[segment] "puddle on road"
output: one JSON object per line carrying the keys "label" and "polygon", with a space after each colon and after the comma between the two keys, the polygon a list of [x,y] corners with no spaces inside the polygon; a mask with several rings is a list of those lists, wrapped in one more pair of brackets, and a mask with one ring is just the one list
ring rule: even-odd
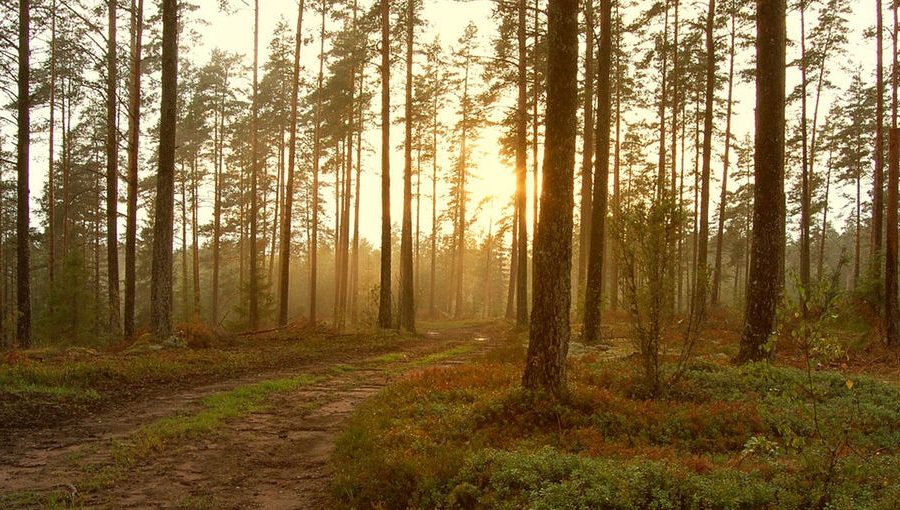
{"label": "puddle on road", "polygon": [[481,336],[476,336],[475,338],[474,336],[474,341],[479,342],[483,342],[487,341],[487,337]]}

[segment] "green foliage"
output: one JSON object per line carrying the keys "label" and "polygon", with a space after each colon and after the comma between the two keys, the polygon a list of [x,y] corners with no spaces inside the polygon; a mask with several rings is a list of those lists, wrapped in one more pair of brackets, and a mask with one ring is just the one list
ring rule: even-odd
{"label": "green foliage", "polygon": [[817,438],[804,385],[808,377],[803,371],[760,364],[729,368],[707,363],[691,363],[665,401],[640,398],[641,377],[631,376],[638,360],[599,362],[586,356],[573,363],[569,395],[557,400],[519,390],[520,366],[508,360],[420,372],[391,387],[360,409],[338,443],[334,459],[334,494],[341,506],[361,508],[581,508],[645,509],[756,508],[890,508],[900,493],[890,481],[900,476],[900,389],[868,378],[848,380],[836,373],[814,373],[820,428],[844,440],[836,464]]}

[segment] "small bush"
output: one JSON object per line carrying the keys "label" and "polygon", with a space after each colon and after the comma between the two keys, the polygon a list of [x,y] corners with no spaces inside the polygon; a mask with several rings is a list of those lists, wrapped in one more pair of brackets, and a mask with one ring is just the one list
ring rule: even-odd
{"label": "small bush", "polygon": [[891,480],[900,479],[900,389],[862,377],[849,388],[845,377],[831,373],[815,373],[820,427],[846,439],[835,467],[827,465],[831,458],[819,449],[802,386],[807,374],[799,370],[761,365],[726,367],[705,363],[688,364],[680,383],[668,392],[668,399],[647,400],[634,390],[638,359],[594,363],[587,357],[574,362],[569,394],[559,400],[519,390],[520,364],[487,361],[467,366],[422,371],[389,388],[358,411],[338,443],[333,463],[335,469],[334,494],[342,508],[518,508],[541,509],[594,508],[627,509],[890,508],[900,492]]}

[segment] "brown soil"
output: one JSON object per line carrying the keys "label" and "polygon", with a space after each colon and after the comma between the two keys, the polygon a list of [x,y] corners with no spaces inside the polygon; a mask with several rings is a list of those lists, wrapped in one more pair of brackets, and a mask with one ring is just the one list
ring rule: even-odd
{"label": "brown soil", "polygon": [[[353,354],[334,361],[318,360],[303,367],[242,376],[228,381],[188,388],[121,405],[64,426],[52,426],[18,433],[0,448],[0,506],[28,507],[33,504],[20,497],[24,492],[52,493],[81,505],[115,508],[320,508],[328,507],[328,459],[342,426],[359,404],[411,368],[408,361],[377,365],[364,362],[369,356]],[[97,488],[83,487],[84,482],[96,477],[96,466],[110,465],[112,441],[133,435],[140,427],[160,418],[190,413],[201,408],[204,397],[247,384],[304,373],[324,373],[339,363],[358,367],[314,385],[271,396],[264,410],[231,421],[198,439],[174,444]],[[459,363],[488,349],[491,340],[503,334],[500,326],[491,324],[431,333],[400,351],[410,360],[466,343],[478,346],[475,351],[442,364]]]}

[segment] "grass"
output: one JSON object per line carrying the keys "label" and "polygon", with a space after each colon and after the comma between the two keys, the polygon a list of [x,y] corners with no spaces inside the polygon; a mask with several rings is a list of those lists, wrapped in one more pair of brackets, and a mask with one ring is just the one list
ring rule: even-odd
{"label": "grass", "polygon": [[587,353],[570,364],[570,394],[560,400],[519,390],[521,370],[521,346],[512,346],[501,356],[491,356],[473,365],[420,370],[388,388],[358,411],[339,441],[333,458],[335,506],[366,508],[488,508],[740,509],[773,508],[892,509],[900,494],[900,390],[895,386],[864,377],[851,380],[834,372],[816,372],[810,385],[801,370],[763,365],[735,367],[696,362],[665,400],[643,399],[633,360],[603,361]]}
{"label": "grass", "polygon": [[209,396],[203,400],[203,409],[193,414],[163,418],[141,428],[127,440],[114,445],[114,454],[118,464],[130,465],[154,452],[161,451],[168,442],[179,440],[196,438],[221,426],[226,420],[245,416],[260,410],[267,398],[272,394],[286,392],[323,381],[325,377],[302,374],[295,377],[269,380],[236,388]]}
{"label": "grass", "polygon": [[330,336],[283,339],[250,339],[221,341],[208,348],[169,349],[142,353],[97,352],[80,349],[45,349],[7,354],[0,366],[0,428],[20,429],[40,426],[80,415],[113,402],[132,400],[141,395],[174,387],[226,379],[253,371],[292,366],[331,359],[339,354],[353,352],[363,355],[376,356],[403,348],[413,339],[408,336],[375,333],[354,335],[351,341],[336,341]]}
{"label": "grass", "polygon": [[[59,508],[88,504],[94,495],[101,494],[104,489],[120,482],[134,467],[172,451],[180,445],[216,432],[229,422],[262,410],[272,396],[333,379],[371,365],[393,365],[386,369],[392,372],[418,368],[465,354],[471,350],[468,346],[459,346],[417,358],[405,353],[395,352],[364,358],[362,362],[336,365],[316,374],[306,373],[291,377],[267,380],[210,395],[202,400],[200,408],[192,412],[159,419],[141,427],[123,439],[113,440],[101,448],[108,448],[108,457],[105,450],[81,451],[70,456],[67,461],[77,466],[84,476],[77,483],[78,495],[71,495],[63,488],[47,492],[24,492],[0,495],[0,507],[30,507]],[[32,367],[10,367],[5,371],[7,384],[13,380],[10,373],[22,374],[24,380],[38,380],[59,385],[48,387],[47,392],[65,393],[64,384],[85,380],[78,363],[67,371],[63,366],[51,365]],[[211,500],[205,504],[200,500],[180,503],[186,508],[215,506]],[[322,405],[321,400],[308,403],[310,410]],[[26,388],[29,383],[18,380],[16,388]],[[3,389],[12,393],[12,383]],[[81,391],[84,387],[75,385],[75,392]],[[98,461],[97,453],[106,460]],[[141,374],[140,369],[128,373]]]}

